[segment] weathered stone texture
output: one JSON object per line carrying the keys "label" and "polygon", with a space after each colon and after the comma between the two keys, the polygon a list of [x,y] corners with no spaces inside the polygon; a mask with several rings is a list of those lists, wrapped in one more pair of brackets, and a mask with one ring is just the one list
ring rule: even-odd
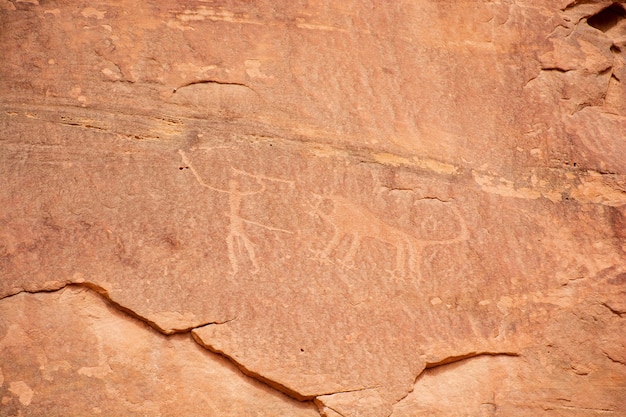
{"label": "weathered stone texture", "polygon": [[190,1],[49,2],[0,0],[0,340],[0,415],[150,415],[501,416],[626,414],[626,64],[626,4],[608,1],[396,1],[392,2]]}
{"label": "weathered stone texture", "polygon": [[74,287],[50,294],[20,294],[4,301],[0,307],[2,320],[0,350],[3,359],[1,371],[4,381],[2,404],[2,415],[18,414],[55,416],[82,415],[126,415],[130,416],[159,415],[241,415],[274,416],[278,415],[311,416],[318,415],[314,407],[301,404],[244,375],[224,359],[208,353],[191,341],[188,335],[165,337],[139,321],[130,318],[105,303],[101,298],[84,288]]}

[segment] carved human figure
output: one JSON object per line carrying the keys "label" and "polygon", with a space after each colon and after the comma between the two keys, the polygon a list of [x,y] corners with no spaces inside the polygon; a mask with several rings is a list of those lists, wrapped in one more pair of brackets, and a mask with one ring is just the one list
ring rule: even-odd
{"label": "carved human figure", "polygon": [[262,192],[265,187],[261,183],[261,189],[254,191],[246,192],[242,192],[239,187],[239,182],[233,178],[228,181],[229,191],[229,211],[228,216],[230,221],[228,234],[226,240],[229,258],[234,275],[238,273],[238,261],[236,255],[236,250],[237,242],[241,242],[247,253],[249,259],[253,266],[253,274],[258,273],[259,269],[255,254],[254,245],[245,233],[244,226],[245,220],[240,216],[242,197],[255,194]]}
{"label": "carved human figure", "polygon": [[[260,270],[256,255],[254,244],[248,236],[245,229],[246,224],[252,225],[276,232],[287,233],[294,233],[288,230],[259,223],[241,216],[241,211],[243,198],[257,194],[260,194],[266,191],[266,181],[272,181],[285,183],[293,185],[293,181],[261,175],[248,173],[248,172],[231,167],[234,176],[228,180],[228,189],[221,189],[210,185],[205,182],[199,174],[183,150],[178,150],[183,162],[191,171],[200,185],[213,191],[228,194],[229,210],[225,215],[229,218],[229,229],[226,240],[228,256],[233,274],[239,273],[239,266],[238,253],[244,250],[253,268],[250,272],[254,274],[258,273]],[[241,184],[236,178],[238,176],[253,178],[259,188],[249,191],[242,191]]]}

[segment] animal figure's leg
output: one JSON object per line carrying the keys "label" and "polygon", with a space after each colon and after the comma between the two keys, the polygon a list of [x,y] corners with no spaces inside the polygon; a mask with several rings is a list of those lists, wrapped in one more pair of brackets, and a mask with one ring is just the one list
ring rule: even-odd
{"label": "animal figure's leg", "polygon": [[360,238],[359,234],[355,233],[352,236],[352,240],[349,248],[343,261],[344,266],[351,268],[354,266],[354,260],[356,256],[357,251],[360,246]]}
{"label": "animal figure's leg", "polygon": [[338,246],[343,236],[336,228],[333,236],[326,246],[322,252],[321,257],[325,259],[331,258],[330,257],[330,255],[334,249]]}
{"label": "animal figure's leg", "polygon": [[396,255],[396,261],[395,270],[399,273],[401,277],[406,277],[406,251],[402,241],[395,243]]}
{"label": "animal figure's leg", "polygon": [[418,261],[419,256],[416,256],[415,249],[412,242],[407,238],[405,242],[409,256],[409,265],[411,272],[414,272],[418,270],[420,266],[419,263],[419,259]]}

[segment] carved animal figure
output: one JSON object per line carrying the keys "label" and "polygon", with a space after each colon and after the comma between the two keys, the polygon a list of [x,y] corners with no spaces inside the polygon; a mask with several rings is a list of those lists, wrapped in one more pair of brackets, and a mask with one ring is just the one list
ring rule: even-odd
{"label": "carved animal figure", "polygon": [[[344,238],[351,238],[350,245],[341,263],[349,268],[353,266],[355,257],[363,239],[368,237],[394,246],[396,251],[396,271],[404,277],[407,272],[407,264],[410,272],[419,272],[421,251],[426,247],[432,245],[445,245],[458,243],[466,240],[470,237],[465,222],[457,208],[453,204],[448,205],[458,219],[460,226],[460,232],[456,237],[447,239],[420,239],[404,231],[381,220],[379,216],[363,206],[356,204],[341,196],[337,195],[326,196],[316,195],[316,203],[311,214],[318,216],[330,224],[334,229],[333,236],[320,254],[321,259],[328,260]],[[321,209],[321,204],[328,201],[332,202],[332,208]]]}

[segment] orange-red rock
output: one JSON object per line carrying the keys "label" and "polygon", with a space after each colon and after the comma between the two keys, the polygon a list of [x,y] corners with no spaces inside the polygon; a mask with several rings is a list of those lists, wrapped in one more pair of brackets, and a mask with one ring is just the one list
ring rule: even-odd
{"label": "orange-red rock", "polygon": [[121,313],[105,303],[88,289],[68,288],[52,294],[20,294],[4,300],[0,306],[0,355],[2,359],[0,370],[1,415],[39,415],[52,416],[85,415],[171,416],[175,415],[274,416],[278,415],[311,416],[319,415],[312,404],[301,404],[243,375],[232,364],[203,350],[191,341],[189,335],[179,335],[166,338],[144,324]]}
{"label": "orange-red rock", "polygon": [[[189,332],[193,336],[159,336],[150,351],[156,355],[169,343],[197,344],[228,358],[246,374],[300,401],[313,401],[326,416],[451,415],[536,415],[551,410],[570,417],[595,412],[623,415],[626,380],[624,334],[626,279],[626,119],[625,96],[626,6],[619,2],[510,1],[416,1],[391,2],[160,2],[0,2],[0,176],[0,272],[0,307],[12,312],[5,321],[36,329],[37,320],[19,322],[26,307],[13,301],[34,297],[44,310],[63,309],[63,292],[30,296],[19,292],[54,291],[74,282],[101,294],[120,312],[143,321],[166,335]],[[38,362],[28,358],[2,387],[11,402],[35,404]],[[192,359],[174,356],[169,363],[172,384],[183,390],[173,368]],[[245,399],[232,399],[240,410],[249,406]],[[280,407],[300,408],[281,397]],[[154,410],[172,409],[155,399]],[[100,384],[116,383],[103,374]],[[84,359],[98,362],[97,352]],[[82,346],[79,336],[69,342]]]}

